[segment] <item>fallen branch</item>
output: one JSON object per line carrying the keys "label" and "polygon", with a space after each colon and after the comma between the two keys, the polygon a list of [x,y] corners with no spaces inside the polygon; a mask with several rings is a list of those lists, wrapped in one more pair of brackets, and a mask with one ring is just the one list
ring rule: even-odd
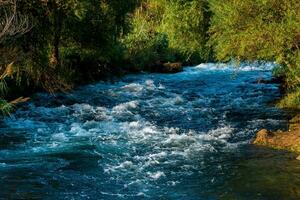
{"label": "fallen branch", "polygon": [[10,102],[10,104],[15,105],[26,102],[31,99],[28,97],[23,98],[25,97],[20,97]]}

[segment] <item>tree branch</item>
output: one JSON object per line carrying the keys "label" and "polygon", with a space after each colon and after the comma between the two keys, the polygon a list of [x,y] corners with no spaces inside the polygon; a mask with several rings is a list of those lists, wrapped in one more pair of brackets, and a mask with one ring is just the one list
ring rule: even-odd
{"label": "tree branch", "polygon": [[30,30],[31,26],[29,17],[25,15],[20,13],[17,8],[17,0],[0,0],[0,43],[1,43],[9,38],[14,37],[16,37],[24,34]]}

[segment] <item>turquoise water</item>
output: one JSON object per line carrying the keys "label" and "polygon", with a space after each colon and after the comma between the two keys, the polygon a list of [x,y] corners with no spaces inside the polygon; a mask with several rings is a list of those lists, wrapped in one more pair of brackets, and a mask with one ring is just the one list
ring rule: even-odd
{"label": "turquoise water", "polygon": [[256,131],[264,127],[273,130],[286,128],[287,114],[275,108],[270,101],[280,98],[277,84],[257,84],[257,79],[270,79],[272,64],[243,66],[238,70],[229,65],[203,64],[196,67],[185,68],[184,72],[176,74],[147,74],[129,75],[113,83],[100,82],[96,84],[81,87],[68,94],[58,94],[54,97],[42,93],[34,96],[32,101],[23,106],[13,115],[4,119],[0,126],[0,199],[148,199],[212,200],[223,199],[300,199],[300,165],[293,154],[254,147],[249,144]]}

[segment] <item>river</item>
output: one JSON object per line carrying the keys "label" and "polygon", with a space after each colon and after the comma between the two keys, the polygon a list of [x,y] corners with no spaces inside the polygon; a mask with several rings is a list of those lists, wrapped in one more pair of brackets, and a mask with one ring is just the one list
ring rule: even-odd
{"label": "river", "polygon": [[281,97],[277,84],[257,84],[257,79],[271,79],[272,63],[262,64],[254,64],[244,65],[238,69],[228,64],[202,64],[198,66],[185,68],[183,72],[175,74],[146,74],[128,75],[114,82],[101,82],[81,87],[67,94],[57,94],[53,96],[43,93],[36,94],[30,101],[0,123],[0,199],[149,199],[182,200],[253,199],[300,199],[300,166],[294,154],[256,147],[249,144],[259,129],[266,128],[273,130],[286,128],[288,114],[276,108],[272,102]]}

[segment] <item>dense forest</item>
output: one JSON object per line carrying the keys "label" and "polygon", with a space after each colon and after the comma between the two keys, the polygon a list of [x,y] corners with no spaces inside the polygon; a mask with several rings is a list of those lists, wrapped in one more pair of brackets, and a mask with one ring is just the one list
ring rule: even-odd
{"label": "dense forest", "polygon": [[281,107],[300,108],[300,4],[299,0],[173,0],[33,0],[2,0],[0,4],[0,90],[1,94],[0,109],[3,114],[9,113],[17,103],[28,100],[20,96],[28,97],[34,91],[44,90],[52,93],[71,90],[75,85],[103,79],[111,75],[120,75],[126,72],[151,71],[152,68],[168,62],[180,62],[187,66],[205,62],[254,61],[258,60],[269,61],[275,61],[279,65],[274,71],[274,76],[282,77],[287,94],[278,104]]}

